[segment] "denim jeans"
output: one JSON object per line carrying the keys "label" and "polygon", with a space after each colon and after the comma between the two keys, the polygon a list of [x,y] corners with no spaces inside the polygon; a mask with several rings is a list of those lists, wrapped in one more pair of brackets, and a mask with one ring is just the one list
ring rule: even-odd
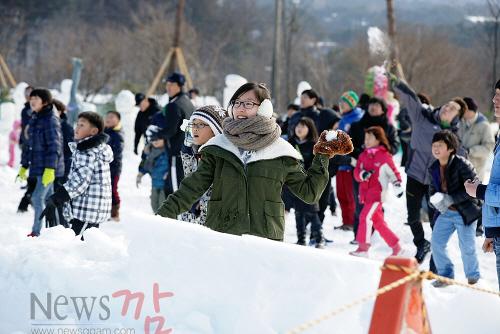
{"label": "denim jeans", "polygon": [[444,213],[440,214],[435,223],[432,235],[431,247],[435,264],[439,275],[454,279],[454,266],[449,257],[446,247],[449,240],[453,233],[457,231],[462,260],[466,277],[469,279],[477,279],[480,277],[478,260],[476,252],[475,239],[476,222],[469,225],[465,225],[461,216],[457,211],[448,210]]}
{"label": "denim jeans", "polygon": [[48,197],[53,194],[53,183],[45,187],[42,183],[42,176],[37,176],[36,179],[37,179],[36,186],[31,198],[35,214],[34,217],[34,223],[32,229],[32,233],[36,235],[40,235],[41,225],[41,221],[39,218],[42,212],[45,208],[45,202]]}
{"label": "denim jeans", "polygon": [[494,237],[493,240],[494,250],[496,257],[496,264],[498,281],[499,287],[499,291],[500,289],[500,237]]}

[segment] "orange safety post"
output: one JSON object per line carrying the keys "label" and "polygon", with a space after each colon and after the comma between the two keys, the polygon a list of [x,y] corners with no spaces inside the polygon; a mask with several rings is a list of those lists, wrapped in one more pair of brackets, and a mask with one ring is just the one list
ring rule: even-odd
{"label": "orange safety post", "polygon": [[[378,296],[374,305],[369,332],[371,334],[377,334],[426,333],[431,334],[431,329],[427,317],[427,312],[423,298],[421,279],[415,279],[398,287]],[[407,269],[412,272],[418,271],[418,263],[414,258],[390,257],[386,259],[383,268],[379,288],[386,286],[409,275],[409,273],[402,270],[397,270],[389,269],[388,266]]]}

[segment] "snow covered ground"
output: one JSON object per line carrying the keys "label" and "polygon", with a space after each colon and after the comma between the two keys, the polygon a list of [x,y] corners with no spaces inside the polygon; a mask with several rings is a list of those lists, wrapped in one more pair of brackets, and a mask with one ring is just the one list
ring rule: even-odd
{"label": "snow covered ground", "polygon": [[[138,157],[126,152],[120,186],[122,206],[120,223],[110,222],[87,232],[85,243],[74,239],[72,232],[61,227],[43,230],[40,238],[27,238],[32,222],[32,211],[22,215],[16,214],[17,204],[22,195],[20,184],[14,182],[17,171],[5,166],[6,147],[5,134],[0,139],[0,333],[40,333],[44,329],[52,329],[54,333],[79,329],[81,333],[104,333],[104,329],[116,330],[120,333],[147,333],[148,317],[158,316],[164,320],[163,330],[170,328],[177,333],[281,333],[376,290],[380,277],[380,264],[391,251],[376,234],[369,260],[350,256],[352,233],[332,229],[341,222],[328,211],[324,229],[327,237],[335,241],[324,250],[293,245],[296,240],[293,214],[287,217],[285,244],[249,236],[239,237],[217,233],[203,227],[169,220],[153,216],[149,204],[149,178],[145,177],[139,190],[134,186]],[[454,286],[437,290],[425,281],[424,292],[433,333],[500,333],[500,298]],[[367,333],[373,305],[371,301],[348,311],[311,329],[306,333]],[[402,239],[408,257],[414,254],[410,229],[404,224],[406,217],[405,200],[389,195],[390,201],[385,205],[386,215],[390,225]],[[494,255],[479,253],[482,287],[497,289]],[[112,294],[124,289],[144,293],[144,303],[135,318],[136,300],[132,301],[125,315],[121,314],[124,298]],[[456,267],[457,280],[464,280],[457,239],[455,235],[450,242],[449,250]],[[156,282],[161,292],[171,291],[174,296],[162,298],[156,311],[153,302],[153,287]],[[90,307],[93,296],[95,302],[89,317],[79,314],[84,297]],[[430,227],[425,223],[426,235],[430,238]],[[51,300],[50,314],[46,310],[49,296]],[[479,251],[483,239],[479,237],[476,241]],[[150,333],[157,327],[153,321]],[[426,269],[429,263],[424,263],[421,268]]]}

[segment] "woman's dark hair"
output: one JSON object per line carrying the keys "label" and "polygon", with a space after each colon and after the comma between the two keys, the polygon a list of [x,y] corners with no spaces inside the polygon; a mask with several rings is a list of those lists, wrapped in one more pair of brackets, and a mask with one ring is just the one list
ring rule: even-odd
{"label": "woman's dark hair", "polygon": [[311,99],[315,99],[315,105],[317,105],[319,103],[320,99],[319,94],[318,96],[317,92],[312,89],[309,89],[302,92],[301,95],[306,95]]}
{"label": "woman's dark hair", "polygon": [[457,136],[452,132],[448,130],[443,130],[434,134],[432,141],[432,143],[438,142],[439,141],[443,141],[446,145],[448,149],[451,149],[453,154],[455,154],[456,153],[458,149],[459,143]]}
{"label": "woman's dark hair", "polygon": [[110,111],[108,111],[107,114],[113,114],[117,117],[120,122],[121,120],[121,115],[118,111],[112,110]]}
{"label": "woman's dark hair", "polygon": [[88,112],[83,112],[78,115],[78,119],[82,118],[86,120],[91,124],[98,129],[98,133],[102,133],[104,128],[104,123],[103,119],[100,115],[95,112],[87,111]]}
{"label": "woman's dark hair", "polygon": [[387,114],[388,109],[387,104],[382,98],[376,97],[371,97],[368,102],[368,106],[371,104],[379,104],[381,107],[385,115],[386,114]]}
{"label": "woman's dark hair", "polygon": [[35,88],[37,89],[33,89],[30,94],[30,97],[39,97],[44,105],[52,104],[53,100],[52,96],[49,90],[45,88]]}
{"label": "woman's dark hair", "polygon": [[362,108],[364,111],[368,106],[370,98],[370,95],[366,94],[367,93],[362,93],[359,98],[358,106]]}
{"label": "woman's dark hair", "polygon": [[65,114],[67,111],[66,105],[59,100],[55,99],[53,99],[52,102],[54,106],[61,114]]}
{"label": "woman's dark hair", "polygon": [[297,125],[301,124],[302,125],[306,126],[308,129],[308,134],[306,140],[316,142],[318,139],[318,132],[316,128],[316,126],[314,122],[311,118],[307,117],[303,117],[298,121]]}
{"label": "woman's dark hair", "polygon": [[456,97],[451,100],[456,103],[460,106],[459,115],[460,120],[463,116],[468,110],[468,108],[466,102],[460,97]]}
{"label": "woman's dark hair", "polygon": [[229,105],[233,105],[236,100],[242,95],[249,91],[254,91],[255,94],[260,104],[261,103],[266,99],[271,99],[271,96],[269,91],[266,86],[262,83],[248,82],[239,87],[237,91],[234,93],[229,102]]}
{"label": "woman's dark hair", "polygon": [[381,143],[379,144],[383,146],[390,152],[391,150],[390,145],[386,136],[385,132],[383,128],[379,126],[373,126],[366,129],[365,130],[365,134],[369,133],[375,136],[375,138]]}
{"label": "woman's dark hair", "polygon": [[418,93],[417,96],[422,104],[426,104],[429,105],[431,104],[430,100],[431,101],[429,96],[427,94],[423,93]]}

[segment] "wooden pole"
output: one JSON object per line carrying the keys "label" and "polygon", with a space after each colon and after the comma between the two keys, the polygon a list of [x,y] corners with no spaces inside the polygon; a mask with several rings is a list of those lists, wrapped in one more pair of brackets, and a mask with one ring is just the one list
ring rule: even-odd
{"label": "wooden pole", "polygon": [[399,63],[399,51],[397,46],[396,37],[396,32],[394,11],[393,0],[386,0],[387,8],[388,32],[390,43],[389,68],[392,73],[396,73],[397,76],[404,80],[405,80],[404,74],[402,68],[402,67]]}
{"label": "wooden pole", "polygon": [[[173,48],[178,48],[180,47],[181,39],[180,40],[181,34],[182,21],[184,10],[184,5],[185,1],[183,0],[179,0],[176,13],[175,26],[174,36],[173,41]],[[177,57],[177,53],[175,52],[169,66],[169,72],[174,72],[179,64],[179,61]]]}
{"label": "wooden pole", "polygon": [[281,75],[282,49],[282,30],[283,8],[283,0],[275,0],[275,21],[274,44],[273,56],[272,77],[272,93],[274,97],[274,102],[275,110],[279,112],[282,108]]}
{"label": "wooden pole", "polygon": [[6,81],[1,65],[0,67],[0,82],[3,87],[7,89],[9,88]]}
{"label": "wooden pole", "polygon": [[171,59],[174,53],[174,49],[170,49],[165,58],[153,81],[151,85],[147,91],[146,94],[147,97],[151,96],[155,91],[159,83],[161,78],[170,62]]}
{"label": "wooden pole", "polygon": [[167,68],[170,73],[175,71],[178,67],[183,75],[185,75],[188,89],[192,88],[192,80],[189,74],[187,65],[184,58],[182,50],[180,46],[181,42],[180,35],[181,37],[181,31],[182,21],[184,9],[185,0],[179,0],[176,13],[175,29],[174,34],[173,45],[168,52],[163,62],[145,96],[151,96],[155,91],[161,78],[166,72]]}
{"label": "wooden pole", "polygon": [[185,75],[186,79],[186,87],[189,91],[193,86],[191,76],[190,76],[186,62],[181,48],[176,48],[176,55],[181,73]]}
{"label": "wooden pole", "polygon": [[0,66],[2,66],[4,71],[5,75],[9,81],[13,89],[17,84],[11,72],[2,55],[0,53]]}
{"label": "wooden pole", "polygon": [[388,33],[390,41],[390,62],[391,70],[395,70],[398,59],[398,51],[396,41],[396,35],[395,22],[394,15],[393,0],[387,0],[387,11],[388,29]]}

